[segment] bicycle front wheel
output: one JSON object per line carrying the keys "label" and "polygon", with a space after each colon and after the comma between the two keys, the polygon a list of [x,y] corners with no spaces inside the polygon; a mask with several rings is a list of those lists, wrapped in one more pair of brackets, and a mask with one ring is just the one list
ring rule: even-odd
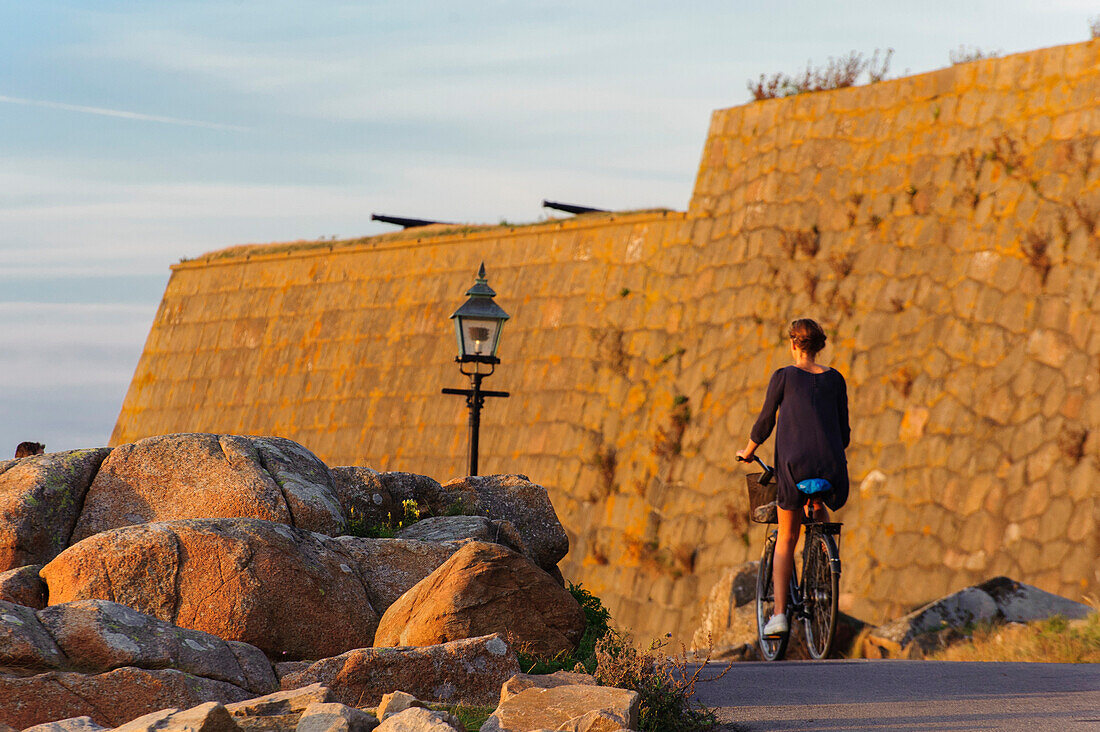
{"label": "bicycle front wheel", "polygon": [[772,531],[766,541],[758,569],[756,589],[756,611],[758,634],[758,644],[763,658],[768,661],[783,660],[789,640],[789,633],[777,638],[764,638],[763,629],[774,611],[773,567],[776,532]]}
{"label": "bicycle front wheel", "polygon": [[804,627],[807,648],[812,658],[822,659],[828,656],[835,636],[838,611],[839,579],[839,557],[835,544],[830,536],[815,532],[807,537],[807,544],[804,550],[804,566],[802,582],[803,600],[805,611]]}

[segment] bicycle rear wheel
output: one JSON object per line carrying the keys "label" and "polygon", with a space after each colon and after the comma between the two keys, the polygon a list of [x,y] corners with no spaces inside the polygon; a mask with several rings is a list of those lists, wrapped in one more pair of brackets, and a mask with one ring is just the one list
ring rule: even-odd
{"label": "bicycle rear wheel", "polygon": [[765,638],[763,634],[764,627],[774,611],[773,567],[776,533],[773,529],[766,540],[758,570],[756,590],[756,611],[758,634],[758,644],[763,658],[768,661],[783,660],[789,640],[789,632],[777,638]]}
{"label": "bicycle rear wheel", "polygon": [[835,544],[830,536],[815,531],[809,533],[804,551],[804,565],[802,581],[803,602],[805,614],[804,625],[807,649],[813,659],[822,659],[828,656],[835,636],[838,610],[839,580],[839,557]]}

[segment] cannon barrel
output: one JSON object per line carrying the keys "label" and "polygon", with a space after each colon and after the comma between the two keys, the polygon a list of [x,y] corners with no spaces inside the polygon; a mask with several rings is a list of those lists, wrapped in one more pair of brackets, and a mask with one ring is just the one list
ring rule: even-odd
{"label": "cannon barrel", "polygon": [[605,212],[608,210],[597,208],[544,200],[541,205],[544,207],[562,211],[574,214],[580,214],[598,212]]}
{"label": "cannon barrel", "polygon": [[443,222],[411,218],[398,217],[375,214],[371,214],[371,220],[398,225],[404,228],[411,228],[443,223]]}

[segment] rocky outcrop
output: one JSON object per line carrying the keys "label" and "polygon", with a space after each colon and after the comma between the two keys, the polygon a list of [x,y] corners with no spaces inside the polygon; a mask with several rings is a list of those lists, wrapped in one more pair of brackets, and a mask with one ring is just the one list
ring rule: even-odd
{"label": "rocky outcrop", "polygon": [[344,516],[332,488],[332,479],[327,467],[303,446],[283,438],[185,433],[152,437],[115,448],[103,464],[87,492],[84,507],[73,533],[74,542],[106,530],[130,525],[193,518],[252,518],[273,521],[327,534],[338,534],[344,527]]}
{"label": "rocky outcrop", "polygon": [[285,690],[319,682],[330,688],[333,700],[356,707],[376,705],[383,694],[401,690],[428,701],[488,706],[496,704],[502,683],[520,671],[516,657],[500,634],[424,647],[385,648],[362,648],[316,662],[304,670],[283,676],[280,683]]}
{"label": "rocky outcrop", "polygon": [[51,606],[37,613],[37,618],[64,654],[66,669],[97,673],[127,666],[149,669],[172,668],[197,676],[227,682],[257,694],[269,693],[279,687],[270,663],[259,649],[248,644],[224,640],[204,632],[182,628],[114,602],[92,599]]}
{"label": "rocky outcrop", "polygon": [[35,673],[41,670],[63,668],[67,660],[52,637],[39,621],[33,609],[0,600],[0,672],[19,675]]}
{"label": "rocky outcrop", "polygon": [[[548,655],[574,647],[584,629],[584,616],[576,602],[549,573],[568,544],[542,488],[514,475],[446,490],[427,476],[346,468],[333,472],[298,444],[276,438],[183,434],[151,438],[117,448],[42,456],[0,463],[0,492],[0,508],[16,506],[9,545],[21,549],[50,531],[55,538],[43,564],[26,564],[0,572],[0,599],[0,618],[0,700],[16,699],[16,704],[0,703],[0,731],[43,724],[53,732],[93,732],[121,724],[125,730],[240,732],[371,730],[378,720],[358,709],[399,688],[436,703],[495,705],[503,683],[520,670],[501,629],[533,651]],[[403,502],[413,500],[428,516],[391,540],[324,535],[342,529],[345,511],[384,524]],[[416,705],[386,719],[390,729],[462,729],[452,716]],[[377,609],[396,609],[392,623],[409,626],[386,648],[371,647],[379,620]],[[31,511],[48,497],[69,513]],[[77,490],[73,499],[55,485],[58,475]]]}
{"label": "rocky outcrop", "polygon": [[574,650],[584,630],[585,618],[576,600],[547,574],[524,557],[502,546],[481,542],[469,542],[431,574],[403,595],[384,613],[374,640],[375,646],[430,645],[495,633],[503,634],[533,653],[550,656]]}
{"label": "rocky outcrop", "polygon": [[449,559],[460,547],[461,543],[410,540],[394,538],[367,538],[340,536],[326,542],[329,547],[350,557],[358,570],[373,608],[379,613],[383,613],[399,597]]}
{"label": "rocky outcrop", "polygon": [[486,516],[490,519],[508,521],[515,527],[537,565],[550,571],[567,554],[569,547],[568,537],[559,520],[545,488],[520,475],[498,475],[494,476],[474,476],[453,480],[442,486],[443,499],[439,502],[473,508],[473,511],[463,511]]}
{"label": "rocky outcrop", "polygon": [[693,636],[691,646],[692,650],[726,650],[747,644],[756,644],[757,637],[755,597],[759,561],[752,561],[727,571],[712,588],[702,608],[700,623]]}
{"label": "rocky outcrop", "polygon": [[265,436],[250,438],[259,455],[261,464],[280,489],[292,518],[294,527],[330,535],[337,535],[344,530],[345,518],[333,488],[333,481],[329,468],[309,450],[299,443],[280,437]]}
{"label": "rocky outcrop", "polygon": [[350,525],[361,524],[368,526],[386,524],[390,517],[400,515],[400,502],[394,500],[389,491],[383,487],[378,472],[368,467],[356,466],[341,466],[330,468],[333,484],[333,490]]}
{"label": "rocky outcrop", "polygon": [[869,631],[863,636],[862,653],[865,657],[876,658],[922,657],[926,653],[940,649],[952,630],[982,622],[1030,622],[1058,615],[1070,619],[1084,618],[1094,610],[1090,607],[1004,577],[998,577],[975,586],[969,587],[928,604],[908,614]]}
{"label": "rocky outcrop", "polygon": [[50,588],[50,605],[91,598],[114,601],[178,625],[257,646],[271,656],[286,659],[327,657],[352,648],[369,646],[378,620],[351,559],[331,549],[324,537],[278,523],[241,519],[195,519],[132,526],[96,534],[67,549],[41,571]]}
{"label": "rocky outcrop", "polygon": [[210,701],[227,702],[242,701],[252,693],[228,683],[195,676],[172,669],[148,670],[126,667],[101,674],[91,675],[69,672],[50,672],[28,677],[0,676],[0,699],[6,700],[0,707],[0,723],[21,729],[51,721],[78,716],[88,716],[98,725],[116,727],[155,711],[170,708],[188,708]]}
{"label": "rocky outcrop", "polygon": [[539,729],[564,730],[608,731],[622,729],[635,729],[637,725],[640,697],[636,692],[622,689],[595,685],[594,680],[576,679],[581,683],[561,683],[568,680],[559,677],[546,686],[531,686],[518,693],[502,699],[497,709],[481,728],[481,732],[526,732]]}
{"label": "rocky outcrop", "polygon": [[39,455],[5,462],[0,473],[0,571],[35,564],[46,564],[68,546],[91,483],[100,465],[112,450],[108,448],[96,448]]}
{"label": "rocky outcrop", "polygon": [[438,542],[471,539],[499,544],[507,547],[518,553],[530,556],[529,551],[515,527],[508,521],[495,521],[482,516],[459,516],[448,516],[428,517],[401,529],[395,534],[399,538]]}
{"label": "rocky outcrop", "polygon": [[39,572],[43,565],[28,565],[23,567],[14,568],[0,573],[0,600],[38,609],[45,607],[47,600],[47,587],[40,577]]}
{"label": "rocky outcrop", "polygon": [[86,600],[51,607],[35,612],[29,608],[0,602],[0,670],[20,675],[51,671],[78,671],[84,673],[100,673],[127,666],[149,669],[173,668],[193,675],[229,683],[253,693],[266,693],[278,687],[271,665],[260,650],[246,644],[226,641],[202,632],[180,628],[116,603],[97,600]]}
{"label": "rocky outcrop", "polygon": [[452,508],[453,499],[444,492],[439,482],[428,476],[404,472],[382,472],[376,474],[375,479],[379,490],[385,491],[398,506],[405,500],[414,500],[429,507],[432,515],[442,515]]}

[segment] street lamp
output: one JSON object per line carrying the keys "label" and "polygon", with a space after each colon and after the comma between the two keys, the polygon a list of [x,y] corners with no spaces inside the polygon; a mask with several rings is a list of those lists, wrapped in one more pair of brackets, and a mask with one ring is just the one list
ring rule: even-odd
{"label": "street lamp", "polygon": [[[469,420],[469,476],[478,475],[478,459],[480,412],[486,397],[509,397],[509,392],[481,390],[481,380],[492,374],[499,361],[497,354],[501,332],[504,322],[511,317],[493,300],[496,293],[488,286],[484,262],[479,269],[475,284],[466,293],[469,299],[450,316],[455,323],[459,354],[455,359],[462,374],[470,377],[471,389],[442,388],[442,394],[464,395],[470,411]],[[483,364],[489,366],[487,371],[480,370]]]}

